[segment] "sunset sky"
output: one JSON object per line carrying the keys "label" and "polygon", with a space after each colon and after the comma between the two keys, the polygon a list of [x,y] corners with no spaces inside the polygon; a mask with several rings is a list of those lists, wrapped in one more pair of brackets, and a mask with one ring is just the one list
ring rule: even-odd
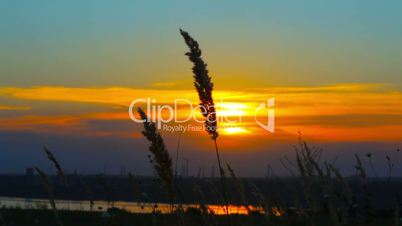
{"label": "sunset sky", "polygon": [[[224,160],[245,176],[263,176],[267,163],[277,167],[278,174],[286,174],[277,161],[286,155],[292,156],[299,132],[311,145],[322,148],[329,160],[336,159],[338,165],[345,173],[353,173],[353,154],[374,153],[374,164],[385,169],[385,155],[394,153],[402,143],[402,2],[342,0],[336,1],[225,1],[81,1],[56,2],[50,1],[9,1],[0,3],[0,173],[23,173],[26,167],[40,166],[47,170],[52,169],[42,152],[44,145],[53,151],[68,171],[78,170],[83,173],[109,172],[117,174],[122,166],[136,174],[151,175],[152,170],[146,156],[148,143],[141,134],[142,125],[131,121],[128,112],[129,103],[138,98],[154,98],[158,104],[173,104],[175,98],[185,98],[197,106],[198,98],[193,86],[192,65],[184,54],[187,50],[178,28],[186,30],[199,42],[213,81],[215,101],[223,100],[225,104],[218,105],[218,114],[240,113],[243,120],[229,129],[222,129],[218,140]],[[189,160],[192,175],[202,168],[208,173],[215,163],[213,144],[206,132],[185,132],[181,139],[181,164]],[[255,123],[254,111],[257,106],[272,97],[275,98],[275,133],[265,131]],[[176,151],[179,134],[161,131],[172,154]],[[179,112],[181,118],[189,109],[180,105]],[[266,114],[260,113],[257,118],[264,118]]]}

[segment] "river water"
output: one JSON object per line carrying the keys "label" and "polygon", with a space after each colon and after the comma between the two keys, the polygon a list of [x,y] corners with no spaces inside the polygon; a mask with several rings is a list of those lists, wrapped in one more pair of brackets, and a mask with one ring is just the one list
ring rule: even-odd
{"label": "river water", "polygon": [[[57,209],[61,210],[84,211],[105,211],[109,208],[114,207],[134,213],[150,213],[154,212],[165,213],[170,213],[171,205],[167,203],[141,203],[120,201],[112,202],[114,203],[98,200],[100,201],[94,201],[92,206],[90,201],[86,200],[55,200]],[[36,209],[50,209],[51,207],[48,199],[33,199],[14,197],[0,197],[0,206],[7,208]],[[247,208],[244,206],[229,205],[229,214],[248,214]],[[221,205],[207,205],[207,208],[216,215],[225,214],[225,208]],[[186,204],[181,206],[185,209],[199,207],[195,204]],[[263,209],[252,206],[248,206],[250,210],[263,212]]]}

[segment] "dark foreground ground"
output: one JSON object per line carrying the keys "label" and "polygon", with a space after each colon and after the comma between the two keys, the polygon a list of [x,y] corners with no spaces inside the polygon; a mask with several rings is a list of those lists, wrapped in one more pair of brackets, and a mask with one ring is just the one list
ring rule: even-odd
{"label": "dark foreground ground", "polygon": [[[110,214],[98,212],[64,211],[59,211],[60,220],[64,226],[90,226],[94,225],[111,226],[126,226],[124,225],[153,226],[188,225],[190,226],[205,225],[239,226],[268,225],[311,225],[311,219],[305,219],[294,216],[275,218],[271,218],[261,215],[246,216],[242,215],[220,216],[206,216],[199,213],[172,214],[168,215],[156,214],[134,214],[121,211]],[[1,220],[0,225],[19,226],[57,226],[58,224],[51,210],[33,210],[11,209],[1,209]],[[378,226],[396,225],[393,218],[389,218],[377,217],[365,223],[357,220],[348,222],[346,225],[361,226],[359,225]],[[315,225],[332,225],[327,215],[316,216]]]}

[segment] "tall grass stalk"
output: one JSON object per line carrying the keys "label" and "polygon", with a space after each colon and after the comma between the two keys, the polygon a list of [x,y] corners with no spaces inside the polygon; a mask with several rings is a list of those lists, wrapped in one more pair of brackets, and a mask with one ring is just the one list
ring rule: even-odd
{"label": "tall grass stalk", "polygon": [[330,171],[334,174],[336,180],[340,185],[340,192],[336,193],[342,203],[344,204],[342,209],[341,207],[340,209],[341,219],[342,224],[348,224],[349,213],[354,210],[354,196],[348,184],[337,168],[336,168],[331,164],[329,164],[328,167]]}
{"label": "tall grass stalk", "polygon": [[36,172],[39,174],[42,180],[44,187],[46,190],[52,210],[54,217],[56,221],[59,226],[63,226],[63,225],[60,219],[58,212],[53,194],[53,191],[49,180],[46,174],[40,169],[36,167],[35,168]]}
{"label": "tall grass stalk", "polygon": [[265,223],[268,224],[270,223],[273,215],[273,212],[271,204],[268,199],[264,195],[261,191],[256,184],[252,183],[250,184],[251,188],[251,194],[254,196],[257,203],[257,206],[262,207],[265,213],[264,215]]}
{"label": "tall grass stalk", "polygon": [[130,172],[128,174],[128,178],[130,186],[132,191],[133,197],[135,202],[137,202],[138,206],[140,206],[139,201],[140,203],[140,187],[138,182],[134,175]]}
{"label": "tall grass stalk", "polygon": [[400,219],[399,215],[400,213],[400,199],[399,194],[397,194],[396,199],[395,207],[394,212],[394,226],[399,226],[400,224]]}
{"label": "tall grass stalk", "polygon": [[240,196],[241,205],[245,206],[246,209],[249,215],[251,212],[251,211],[249,207],[250,203],[247,197],[246,192],[246,191],[240,178],[238,177],[237,176],[234,171],[230,166],[231,165],[227,164],[227,167],[230,174],[235,183],[235,187],[239,196]]}
{"label": "tall grass stalk", "polygon": [[199,97],[201,113],[205,119],[205,128],[208,133],[211,137],[214,142],[217,160],[220,173],[221,186],[225,204],[226,213],[229,214],[228,207],[228,203],[226,190],[225,185],[225,174],[221,162],[217,141],[218,134],[217,129],[217,124],[216,111],[212,94],[213,88],[213,84],[207,70],[207,65],[202,58],[202,53],[200,48],[198,42],[189,35],[189,33],[180,29],[180,32],[186,44],[189,48],[189,52],[185,54],[193,64],[192,68],[194,80],[194,85]]}
{"label": "tall grass stalk", "polygon": [[182,133],[180,133],[178,139],[178,141],[176,149],[175,164],[174,176],[175,182],[176,182],[178,174],[178,166],[179,156],[179,152],[181,144],[181,139]]}
{"label": "tall grass stalk", "polygon": [[378,178],[378,174],[373,164],[372,159],[372,155],[371,153],[367,153],[366,155],[368,159],[369,165],[373,173],[375,178]]}
{"label": "tall grass stalk", "polygon": [[79,181],[89,201],[90,209],[91,213],[93,210],[94,204],[93,193],[90,187],[86,182],[84,179],[80,179]]}
{"label": "tall grass stalk", "polygon": [[[44,146],[44,151],[47,156],[48,159],[53,163],[55,168],[56,168],[56,172],[58,176],[61,180],[63,184],[65,189],[66,195],[71,197],[71,194],[69,190],[67,179],[63,170],[60,163],[59,162],[52,152],[45,147]],[[70,208],[70,200],[67,201],[68,205],[68,208]]]}
{"label": "tall grass stalk", "polygon": [[198,199],[198,208],[203,218],[204,222],[203,222],[205,226],[210,225],[215,225],[216,222],[214,222],[214,215],[209,212],[211,212],[209,208],[206,203],[205,199],[205,195],[201,188],[198,184],[194,183],[193,186],[194,194]]}
{"label": "tall grass stalk", "polygon": [[48,159],[53,163],[55,168],[56,168],[57,175],[62,179],[64,185],[67,187],[67,180],[65,176],[65,174],[61,166],[61,165],[52,152],[45,147],[44,146],[44,151],[47,156]]}
{"label": "tall grass stalk", "polygon": [[364,202],[363,209],[366,220],[367,221],[369,221],[371,216],[371,206],[370,199],[371,195],[369,190],[368,187],[368,183],[367,174],[365,169],[360,158],[357,154],[355,154],[356,164],[355,168],[356,168],[358,176],[360,177],[363,195],[364,195]]}
{"label": "tall grass stalk", "polygon": [[397,160],[399,152],[400,152],[400,151],[399,147],[394,154],[394,156],[392,158],[388,155],[386,155],[387,164],[388,168],[388,174],[387,183],[390,183],[391,181],[393,169],[394,169],[396,160]]}
{"label": "tall grass stalk", "polygon": [[175,192],[173,178],[174,180],[173,172],[172,161],[169,153],[165,145],[162,137],[157,130],[155,123],[151,122],[145,112],[140,108],[138,108],[138,112],[143,120],[144,130],[142,131],[143,135],[152,143],[149,147],[149,151],[151,152],[152,156],[151,162],[152,162],[155,170],[164,186],[167,191],[169,198],[172,203],[175,198]]}

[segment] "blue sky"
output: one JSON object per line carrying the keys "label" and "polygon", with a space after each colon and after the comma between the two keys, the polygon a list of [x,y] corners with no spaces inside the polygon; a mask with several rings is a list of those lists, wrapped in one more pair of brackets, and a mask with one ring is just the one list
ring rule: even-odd
{"label": "blue sky", "polygon": [[208,61],[215,73],[224,78],[231,77],[235,84],[245,76],[250,80],[259,82],[248,82],[253,86],[270,85],[296,85],[327,84],[351,82],[373,82],[390,83],[401,82],[402,36],[402,3],[398,1],[344,1],[204,1],[200,2],[164,1],[10,1],[0,3],[0,25],[2,29],[0,40],[0,75],[0,83],[4,85],[20,86],[43,85],[86,86],[107,86],[114,85],[145,86],[158,82],[188,79],[186,61],[181,56],[185,49],[178,34],[178,28],[188,29],[201,43]]}

